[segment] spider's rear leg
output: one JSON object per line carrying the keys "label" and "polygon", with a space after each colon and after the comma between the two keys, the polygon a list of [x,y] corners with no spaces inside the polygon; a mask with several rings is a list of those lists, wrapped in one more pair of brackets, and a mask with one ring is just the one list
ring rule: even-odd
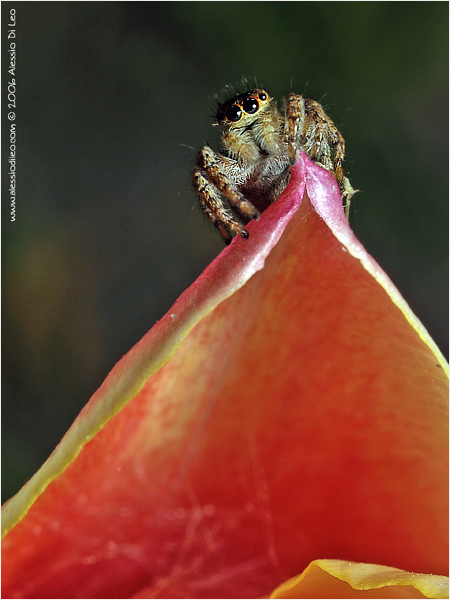
{"label": "spider's rear leg", "polygon": [[200,207],[209,220],[215,225],[223,239],[228,245],[231,241],[234,234],[239,234],[248,239],[248,233],[242,224],[233,217],[227,209],[216,186],[208,179],[206,175],[200,168],[195,168],[193,175],[193,185],[198,193],[200,202]]}
{"label": "spider's rear leg", "polygon": [[350,206],[352,196],[358,191],[353,189],[347,177],[344,176],[342,180],[338,182],[340,187],[342,200],[344,205],[345,215],[348,222],[349,218]]}

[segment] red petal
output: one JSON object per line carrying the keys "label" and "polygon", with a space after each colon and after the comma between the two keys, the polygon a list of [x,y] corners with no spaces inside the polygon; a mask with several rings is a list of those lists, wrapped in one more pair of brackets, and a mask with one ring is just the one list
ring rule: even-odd
{"label": "red petal", "polygon": [[[177,302],[171,310],[113,370],[44,467],[5,508],[5,529],[15,524],[3,542],[4,597],[129,597],[146,588],[147,597],[259,597],[319,556],[337,556],[351,560],[388,564],[414,571],[443,573],[447,567],[447,378],[438,352],[389,280],[358,243],[344,221],[337,184],[330,174],[301,156],[285,194],[250,227],[251,240],[236,239]],[[305,175],[309,197],[303,195]]]}

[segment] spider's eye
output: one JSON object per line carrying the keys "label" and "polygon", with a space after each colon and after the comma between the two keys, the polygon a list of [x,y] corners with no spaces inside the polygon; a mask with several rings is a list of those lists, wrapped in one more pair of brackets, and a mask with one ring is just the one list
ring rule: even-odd
{"label": "spider's eye", "polygon": [[253,114],[259,109],[259,105],[256,99],[249,97],[244,100],[242,104],[244,111],[248,114]]}
{"label": "spider's eye", "polygon": [[267,99],[267,95],[264,93],[260,93],[258,96],[261,101],[265,101]]}
{"label": "spider's eye", "polygon": [[225,115],[229,121],[236,122],[240,119],[242,115],[242,111],[240,107],[237,105],[233,104],[226,109],[225,114]]}

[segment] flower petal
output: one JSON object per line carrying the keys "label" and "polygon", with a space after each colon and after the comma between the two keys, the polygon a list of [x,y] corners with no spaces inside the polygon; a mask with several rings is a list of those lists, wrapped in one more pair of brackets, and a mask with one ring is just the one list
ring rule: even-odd
{"label": "flower petal", "polygon": [[42,469],[5,507],[3,563],[4,595],[31,597],[129,597],[151,587],[153,597],[259,597],[318,556],[339,556],[354,560],[395,565],[409,570],[442,573],[447,569],[447,386],[442,357],[387,277],[361,247],[344,221],[338,186],[329,173],[301,155],[285,194],[249,227],[250,240],[235,239],[154,328],[118,363]]}
{"label": "flower petal", "polygon": [[140,391],[147,380],[168,362],[193,327],[216,306],[245,284],[254,273],[263,268],[265,259],[280,237],[292,216],[300,205],[305,187],[302,165],[294,174],[295,188],[294,193],[287,194],[265,213],[257,230],[252,231],[251,240],[244,240],[238,236],[202,274],[176,302],[171,309],[123,358],[114,368],[83,410],[49,459],[25,486],[2,508],[2,537],[25,515],[28,509],[51,481],[61,473],[76,457],[87,442]]}
{"label": "flower petal", "polygon": [[431,598],[440,599],[449,597],[449,582],[447,577],[412,573],[384,566],[333,560],[316,560],[309,565],[302,574],[282,584],[269,597],[274,599],[289,598]]}

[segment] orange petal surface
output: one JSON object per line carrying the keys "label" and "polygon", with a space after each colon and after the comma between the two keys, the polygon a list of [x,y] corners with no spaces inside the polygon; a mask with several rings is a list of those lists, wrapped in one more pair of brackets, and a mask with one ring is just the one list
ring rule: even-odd
{"label": "orange petal surface", "polygon": [[417,572],[445,573],[447,568],[448,529],[447,400],[448,379],[443,358],[386,275],[360,245],[346,223],[335,178],[301,154],[284,195],[249,227],[250,240],[236,238],[154,327],[114,368],[45,465],[3,509],[3,597],[33,598],[139,597],[145,589],[145,597],[263,597],[320,555],[354,561],[386,564]]}

